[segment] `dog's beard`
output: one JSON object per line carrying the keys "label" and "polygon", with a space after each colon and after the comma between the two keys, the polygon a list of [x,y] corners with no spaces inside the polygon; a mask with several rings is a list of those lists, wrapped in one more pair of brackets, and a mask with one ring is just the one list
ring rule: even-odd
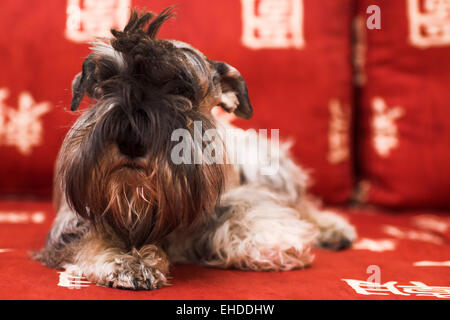
{"label": "dog's beard", "polygon": [[[157,221],[157,205],[158,201],[156,191],[152,186],[151,177],[147,176],[145,170],[134,166],[120,165],[109,174],[100,191],[104,198],[100,201],[101,207],[97,209],[103,212],[101,217],[123,238],[128,238],[129,244],[145,242],[150,235],[154,225]],[[164,232],[163,228],[160,228],[159,232]],[[158,239],[158,234],[153,236]]]}
{"label": "dog's beard", "polygon": [[[223,174],[220,166],[214,165],[209,165],[207,170],[200,165],[185,165],[191,168],[179,168],[175,173],[170,167],[162,168],[155,167],[149,168],[139,167],[132,164],[121,164],[111,170],[105,168],[102,173],[99,168],[93,171],[91,182],[86,184],[84,195],[75,195],[69,193],[68,201],[75,208],[84,206],[85,210],[75,209],[80,215],[89,219],[97,226],[111,230],[121,238],[129,246],[138,247],[146,243],[156,243],[177,227],[188,227],[203,215],[211,212],[219,199],[223,181]],[[103,176],[102,180],[97,178]]]}

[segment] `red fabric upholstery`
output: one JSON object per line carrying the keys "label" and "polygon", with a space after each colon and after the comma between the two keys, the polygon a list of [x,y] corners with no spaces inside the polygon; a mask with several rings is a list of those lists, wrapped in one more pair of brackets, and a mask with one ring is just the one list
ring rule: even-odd
{"label": "red fabric upholstery", "polygon": [[430,207],[450,208],[450,202],[450,89],[450,44],[448,32],[450,24],[450,16],[448,10],[432,6],[430,1],[389,1],[358,1],[361,16],[366,16],[365,11],[368,5],[377,4],[381,10],[381,30],[368,30],[361,24],[361,31],[367,35],[361,39],[365,60],[363,68],[366,80],[362,88],[362,97],[358,122],[360,126],[358,134],[360,148],[358,153],[364,189],[368,190],[367,199],[369,203],[399,208]]}
{"label": "red fabric upholstery", "polygon": [[[64,282],[57,270],[49,269],[27,258],[27,251],[39,248],[43,243],[54,216],[50,202],[0,202],[0,299],[446,299],[450,298],[449,256],[450,248],[450,219],[442,213],[423,211],[409,212],[401,215],[365,210],[353,210],[341,211],[356,227],[359,233],[360,239],[352,249],[340,252],[315,250],[316,258],[311,267],[304,270],[270,273],[261,273],[230,270],[220,270],[188,265],[172,267],[172,286],[149,292],[135,292],[99,287],[92,284],[78,289],[74,288],[58,286]],[[428,286],[445,287],[440,289],[415,289],[421,292],[404,295],[389,291],[380,291],[389,295],[366,295],[358,293],[343,279],[366,281],[375,274],[372,268],[368,270],[369,266],[379,267],[380,283],[384,285],[391,281],[397,281],[394,287],[404,294],[407,289],[401,286],[414,286],[411,282],[420,282]],[[447,297],[419,296],[428,292],[439,292]],[[423,261],[430,261],[427,266],[415,266],[414,264]],[[387,251],[373,251],[362,248],[368,248]]]}
{"label": "red fabric upholstery", "polygon": [[[287,48],[273,48],[274,44],[269,43],[270,48],[252,49],[242,39],[244,24],[249,24],[252,17],[244,16],[240,1],[175,1],[179,4],[177,20],[169,21],[162,29],[161,36],[186,41],[197,47],[212,59],[225,61],[239,69],[247,81],[255,113],[254,119],[249,122],[239,121],[240,126],[279,130],[281,139],[295,139],[294,155],[303,166],[311,171],[314,192],[329,203],[343,203],[348,200],[352,184],[352,173],[350,163],[349,136],[351,97],[350,37],[351,1],[318,0],[292,1],[303,5],[303,20],[295,31],[302,31],[303,47],[298,48],[296,42],[289,43]],[[101,8],[100,17],[86,15],[96,11],[87,8],[83,1],[67,1],[51,0],[45,1],[3,1],[0,5],[0,28],[8,31],[0,33],[0,89],[6,89],[0,108],[0,193],[21,193],[50,194],[53,165],[63,137],[76,115],[67,111],[71,97],[71,82],[75,74],[79,72],[84,58],[88,53],[88,45],[77,41],[87,27],[83,23],[78,31],[76,10],[69,3],[79,4],[85,15],[97,23],[107,24],[111,19],[104,4],[120,2],[113,0],[94,1]],[[33,97],[32,110],[44,105],[34,117],[24,111],[25,118],[15,123],[8,117],[2,118],[2,107],[15,110],[27,105],[23,95]],[[159,11],[172,4],[172,0],[157,0],[153,1],[133,0],[131,6]],[[259,15],[261,0],[252,2],[254,14]],[[24,132],[20,134],[8,132],[7,127]],[[335,141],[330,142],[331,130]],[[291,19],[288,11],[285,22]]]}
{"label": "red fabric upholstery", "polygon": [[[399,207],[428,206],[449,207],[450,191],[448,90],[450,67],[448,46],[415,47],[408,42],[409,26],[406,14],[406,3],[425,3],[421,0],[372,1],[360,0],[227,1],[179,0],[178,18],[162,28],[161,36],[187,41],[213,59],[226,61],[240,70],[247,81],[256,114],[250,122],[236,121],[239,126],[280,130],[280,138],[296,140],[293,155],[310,172],[314,182],[313,191],[328,203],[341,204],[348,202],[353,183],[351,125],[352,121],[352,69],[350,65],[350,28],[353,4],[358,3],[362,17],[368,4],[378,4],[382,11],[382,30],[367,30],[363,69],[366,81],[362,91],[362,106],[358,111],[358,164],[369,203]],[[399,215],[368,210],[341,210],[358,229],[360,238],[351,250],[340,252],[317,250],[315,262],[306,270],[277,273],[258,273],[187,266],[173,266],[173,286],[150,292],[134,292],[109,289],[89,284],[77,290],[74,280],[29,259],[27,253],[42,246],[55,214],[49,202],[0,201],[0,299],[450,299],[449,257],[450,225],[448,212],[409,211]],[[127,3],[127,0],[61,1],[14,0],[0,2],[0,195],[50,195],[54,160],[65,134],[77,115],[67,111],[71,97],[71,82],[89,51],[85,36],[92,26],[114,27],[111,14],[106,14],[105,3]],[[261,24],[270,26],[243,35],[243,30],[265,14],[277,11],[283,17],[281,26],[272,27],[276,20],[266,20]],[[173,4],[173,0],[130,0],[133,6],[159,11]],[[295,19],[284,15],[281,3],[295,3],[301,7],[288,7],[288,12],[298,11]],[[374,125],[374,100],[379,114],[394,118]],[[286,42],[260,41],[284,28],[290,32],[286,38],[281,31],[275,38]],[[374,145],[373,126],[379,126],[378,137],[378,152]],[[381,288],[368,287],[380,275]],[[248,14],[243,11],[243,3],[254,4]],[[86,10],[86,2],[97,6]],[[83,22],[79,25],[80,9]],[[100,8],[100,17],[94,14]]]}

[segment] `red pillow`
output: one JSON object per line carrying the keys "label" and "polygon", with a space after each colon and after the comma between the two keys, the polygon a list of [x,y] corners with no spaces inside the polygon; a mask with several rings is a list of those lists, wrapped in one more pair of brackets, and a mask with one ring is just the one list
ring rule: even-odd
{"label": "red pillow", "polygon": [[450,208],[450,31],[450,6],[448,1],[409,0],[395,1],[384,1],[358,0],[360,16],[367,17],[365,10],[370,5],[378,5],[381,11],[381,30],[368,30],[365,25],[365,20],[361,20],[357,34],[362,34],[358,60],[364,73],[357,78],[365,80],[361,92],[361,104],[358,108],[358,160],[364,200],[373,204],[399,208],[431,207],[442,208]]}
{"label": "red pillow", "polygon": [[70,85],[72,76],[79,71],[83,56],[87,54],[86,47],[64,39],[64,26],[66,22],[66,2],[54,0],[45,2],[22,0],[0,2],[0,70],[0,140],[0,194],[13,193],[26,193],[49,196],[52,183],[53,164],[64,134],[74,117],[64,111],[71,98]]}
{"label": "red pillow", "polygon": [[[179,1],[177,21],[169,21],[162,29],[160,36],[189,42],[212,59],[225,61],[239,69],[247,82],[255,112],[252,121],[235,121],[240,126],[280,130],[280,139],[292,139],[296,142],[293,149],[294,156],[311,174],[314,183],[313,190],[327,202],[342,203],[348,200],[353,180],[350,162],[351,86],[350,46],[351,0],[295,0],[189,1]],[[66,112],[71,96],[70,87],[73,76],[80,71],[83,59],[88,53],[88,46],[84,42],[92,39],[92,35],[108,36],[108,30],[112,27],[123,26],[128,12],[127,5],[159,12],[174,1],[115,0],[93,1],[70,0],[66,1],[52,0],[44,2],[21,1],[0,3],[0,29],[8,31],[0,33],[0,87],[8,90],[9,96],[0,102],[10,110],[17,110],[21,97],[34,99],[31,109],[37,112],[31,123],[24,122],[20,125],[33,132],[23,147],[21,142],[8,143],[0,120],[0,177],[0,192],[50,193],[53,163],[64,135],[76,115]],[[17,132],[7,134],[12,140],[21,135]],[[13,126],[7,117],[5,127]],[[32,112],[23,115],[29,119]]]}

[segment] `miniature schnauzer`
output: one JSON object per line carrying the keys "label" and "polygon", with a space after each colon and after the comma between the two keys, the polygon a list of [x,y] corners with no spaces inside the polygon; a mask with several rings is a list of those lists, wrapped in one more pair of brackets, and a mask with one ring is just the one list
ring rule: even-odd
{"label": "miniature schnauzer", "polygon": [[[34,258],[52,268],[64,269],[71,274],[84,277],[98,285],[135,290],[160,288],[168,284],[169,265],[176,263],[191,263],[222,268],[234,268],[259,271],[274,271],[298,269],[310,265],[313,259],[311,248],[315,246],[337,250],[349,247],[356,238],[355,229],[341,217],[331,212],[320,211],[306,193],[307,175],[289,156],[288,145],[282,144],[275,160],[279,163],[279,170],[273,175],[262,175],[257,164],[232,164],[208,161],[201,163],[175,163],[171,157],[175,143],[170,135],[179,128],[193,132],[195,123],[201,122],[203,131],[214,129],[222,132],[231,126],[211,114],[212,107],[219,106],[241,118],[249,119],[254,111],[249,100],[247,86],[238,70],[225,63],[211,60],[187,43],[155,38],[163,23],[174,15],[171,7],[158,14],[131,12],[130,19],[123,31],[113,30],[111,41],[94,41],[92,49],[72,83],[73,97],[70,110],[76,111],[84,95],[96,101],[95,105],[83,112],[66,136],[57,161],[54,194],[57,216],[47,238],[45,248],[35,253]],[[217,139],[227,152],[231,150],[251,154],[253,146],[244,149]],[[236,128],[242,136],[248,133]]]}

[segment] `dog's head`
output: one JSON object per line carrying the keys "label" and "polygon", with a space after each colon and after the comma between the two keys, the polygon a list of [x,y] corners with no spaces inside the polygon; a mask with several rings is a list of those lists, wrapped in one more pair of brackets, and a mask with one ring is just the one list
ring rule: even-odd
{"label": "dog's head", "polygon": [[73,80],[73,97],[71,108],[74,112],[79,106],[84,95],[96,100],[95,104],[83,112],[66,137],[59,157],[56,188],[63,191],[69,204],[79,215],[90,220],[96,225],[106,225],[125,239],[129,245],[139,245],[149,241],[156,241],[178,226],[190,224],[203,213],[212,210],[218,199],[224,183],[224,170],[221,164],[174,164],[171,158],[171,151],[175,143],[171,139],[172,131],[182,128],[194,133],[194,121],[201,121],[203,130],[214,128],[214,121],[209,112],[215,106],[220,106],[242,118],[249,119],[252,115],[252,108],[249,101],[246,84],[238,71],[224,62],[209,60],[201,52],[187,44],[179,41],[157,39],[156,34],[163,23],[174,15],[170,7],[159,14],[131,12],[129,21],[123,31],[112,30],[113,38],[108,42],[97,42],[93,44],[92,53],[85,59],[81,71]]}

